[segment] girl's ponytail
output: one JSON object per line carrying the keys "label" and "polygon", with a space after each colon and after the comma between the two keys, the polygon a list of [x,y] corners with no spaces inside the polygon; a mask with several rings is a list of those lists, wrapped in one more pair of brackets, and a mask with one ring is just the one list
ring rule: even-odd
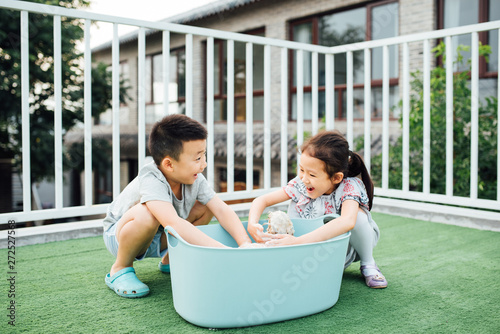
{"label": "girl's ponytail", "polygon": [[362,158],[356,153],[349,150],[349,144],[343,135],[337,131],[324,131],[310,138],[301,146],[301,153],[307,152],[312,156],[324,162],[327,174],[331,177],[338,172],[342,172],[345,177],[357,177],[360,175],[366,189],[369,200],[369,209],[371,210],[373,202],[374,186],[370,176]]}
{"label": "girl's ponytail", "polygon": [[349,151],[350,154],[348,171],[346,177],[356,177],[361,174],[361,178],[365,186],[369,200],[369,209],[371,210],[373,203],[374,190],[374,186],[370,176],[367,169],[361,156],[355,152]]}

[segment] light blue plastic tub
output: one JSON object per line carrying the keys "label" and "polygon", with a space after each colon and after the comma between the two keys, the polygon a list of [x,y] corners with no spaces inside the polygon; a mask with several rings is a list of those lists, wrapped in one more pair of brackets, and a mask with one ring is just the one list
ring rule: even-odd
{"label": "light blue plastic tub", "polygon": [[[186,320],[198,326],[213,328],[226,328],[250,326],[286,320],[309,315],[325,310],[333,306],[338,300],[349,237],[349,233],[318,243],[302,245],[245,249],[226,249],[195,246],[184,241],[172,228],[168,227],[168,236],[173,302],[177,313]],[[218,224],[198,227],[206,234],[230,247],[238,247],[232,237]],[[312,220],[293,219],[296,237],[307,233],[323,225],[325,221],[331,220],[333,215]]]}

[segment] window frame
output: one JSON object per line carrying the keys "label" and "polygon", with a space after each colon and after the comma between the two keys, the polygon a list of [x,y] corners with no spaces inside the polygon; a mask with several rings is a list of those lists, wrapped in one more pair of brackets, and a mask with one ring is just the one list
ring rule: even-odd
{"label": "window frame", "polygon": [[[489,0],[478,0],[479,4],[478,15],[478,23],[489,22]],[[479,78],[483,79],[490,78],[498,78],[498,72],[487,72],[487,64],[485,58],[480,56],[479,61]],[[444,14],[445,0],[436,0],[437,12],[437,21],[438,29],[444,29]],[[488,31],[483,31],[478,33],[479,40],[483,45],[487,44],[489,45],[488,35]],[[439,57],[438,62],[440,64],[442,64],[442,57]]]}
{"label": "window frame", "polygon": [[[372,8],[393,3],[399,3],[399,0],[383,0],[379,1],[348,6],[304,17],[294,20],[288,21],[288,32],[289,40],[293,41],[293,31],[295,26],[310,22],[312,23],[312,44],[318,45],[319,41],[319,18],[323,16],[339,13],[360,8],[366,8],[366,20],[365,41],[371,40],[372,31]],[[294,94],[297,94],[297,87],[293,85],[293,77],[295,69],[293,65],[294,63],[294,54],[293,50],[289,50],[288,55],[289,58],[288,81],[289,92],[288,97],[288,121],[295,122],[298,120],[292,118],[292,106]],[[346,110],[343,110],[343,102],[342,98],[347,89],[347,84],[334,84],[335,106],[335,120],[346,120]],[[397,77],[389,78],[389,83],[390,87],[399,86],[399,72]],[[382,87],[382,79],[371,80],[371,88],[378,87]],[[303,92],[308,93],[312,92],[312,85],[308,86],[304,85]],[[353,89],[360,88],[364,88],[364,83],[353,84]],[[325,92],[325,86],[318,85],[318,92]],[[373,120],[381,120],[383,116],[370,118]],[[391,116],[391,120],[398,118]],[[311,122],[311,120],[304,120],[304,122]],[[398,35],[400,27],[398,25]],[[363,117],[354,119],[363,119]]]}
{"label": "window frame", "polygon": [[[149,82],[149,87],[151,87],[149,94],[146,98],[146,106],[153,106],[155,105],[153,84],[154,86],[154,63],[153,58],[157,56],[162,55],[162,52],[157,52],[146,55],[146,59],[150,59],[150,66],[149,71],[150,71]],[[172,49],[169,54],[171,58],[172,54],[176,54],[178,60],[180,51],[185,53],[185,46],[176,48]],[[185,103],[185,96],[178,96],[176,101],[171,100],[166,103],[171,103],[175,102],[180,103]],[[177,84],[179,81],[179,68],[177,65],[175,69],[176,80]],[[162,102],[165,103],[165,101]]]}
{"label": "window frame", "polygon": [[[226,82],[227,70],[227,66],[225,66],[225,61],[228,53],[224,54],[224,42],[228,42],[226,40],[216,39],[214,41],[214,52],[217,47],[219,51],[219,60],[218,64],[219,68],[218,79],[219,85],[218,89],[219,93],[217,95],[214,88],[214,104],[218,101],[226,101],[226,107],[227,105],[227,92],[224,94],[224,86]],[[246,98],[246,91],[243,93],[234,93],[234,123],[243,123],[247,120],[237,120],[237,101]],[[266,32],[265,26],[241,32],[243,34],[255,35],[262,34],[264,37]],[[204,49],[204,82],[206,88],[207,86],[207,77],[206,73],[207,55],[207,40],[203,41]],[[254,89],[252,98],[264,96],[264,89]],[[204,89],[205,123],[207,119],[207,89]],[[227,122],[227,120],[218,120],[214,123],[222,124]],[[254,120],[257,124],[258,122],[262,123],[262,120]]]}

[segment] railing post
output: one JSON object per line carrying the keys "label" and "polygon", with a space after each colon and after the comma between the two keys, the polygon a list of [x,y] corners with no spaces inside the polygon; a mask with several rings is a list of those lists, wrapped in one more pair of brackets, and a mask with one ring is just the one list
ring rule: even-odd
{"label": "railing post", "polygon": [[479,115],[478,117],[479,97],[479,52],[478,48],[479,46],[478,32],[472,32],[471,45],[471,156],[470,160],[471,162],[470,171],[471,175],[470,184],[470,195],[471,199],[478,199],[478,145],[479,127],[478,123]]}
{"label": "railing post", "polygon": [[[500,203],[500,103],[497,102],[497,201],[499,201]],[[500,68],[497,72],[497,101],[500,101]],[[497,30],[498,37],[498,41],[497,45],[500,47],[500,29]],[[499,49],[497,53],[498,57],[497,63],[500,66],[500,49]]]}
{"label": "railing post", "polygon": [[270,45],[265,45],[264,48],[264,189],[271,189],[271,49]]}
{"label": "railing post", "polygon": [[314,135],[318,133],[319,124],[318,107],[318,84],[319,86],[318,79],[318,52],[313,52],[311,56],[312,56],[312,90],[311,94],[312,104],[312,134]]}
{"label": "railing post", "polygon": [[430,92],[431,71],[430,66],[430,43],[428,39],[424,40],[423,49],[424,54],[423,57],[424,61],[423,80],[423,194],[430,194],[430,142],[431,138],[430,109],[430,103],[431,99]]}
{"label": "railing post", "polygon": [[252,43],[246,43],[246,190],[248,191],[253,190],[253,47]]}
{"label": "railing post", "polygon": [[228,40],[227,43],[227,138],[227,166],[226,170],[227,178],[227,192],[234,192],[234,112],[235,114],[234,105],[234,40]]}
{"label": "railing post", "polygon": [[347,140],[350,148],[352,151],[353,147],[354,138],[353,131],[353,74],[353,52],[349,50],[346,54],[346,68],[347,74],[346,82],[347,88],[347,99],[346,103],[347,109]]}
{"label": "railing post", "polygon": [[453,97],[454,93],[453,84],[453,58],[452,41],[450,35],[445,38],[446,51],[445,49],[446,61],[446,196],[453,196],[453,136],[454,138],[453,129],[454,112],[453,109]]}
{"label": "railing post", "polygon": [[281,135],[281,186],[285,186],[288,181],[288,48],[282,48],[281,51]]}
{"label": "railing post", "polygon": [[85,183],[84,190],[85,198],[84,205],[88,207],[92,205],[93,197],[92,168],[92,69],[90,40],[91,36],[90,32],[91,24],[91,20],[87,19],[85,22],[84,38],[85,42],[84,57],[84,65],[85,63],[84,72],[84,175]]}
{"label": "railing post", "polygon": [[186,83],[185,92],[185,100],[186,116],[193,117],[193,34],[186,34],[185,40],[186,44],[185,49],[186,59],[185,72],[186,80],[185,85]]}
{"label": "railing post", "polygon": [[[121,190],[120,187],[120,116],[119,112],[120,104],[120,92],[119,59],[119,45],[118,24],[114,23],[113,28],[112,55],[112,159],[113,191],[113,199],[116,199]],[[140,101],[140,92],[141,88],[139,85],[139,103]]]}
{"label": "railing post", "polygon": [[61,43],[61,16],[55,15],[53,18],[54,28],[53,26],[54,40],[54,101],[55,105],[54,110],[54,153],[55,175],[55,208],[60,210],[63,206],[63,172],[62,149],[62,66]]}
{"label": "railing post", "polygon": [[169,108],[170,106],[169,88],[170,82],[170,31],[162,31],[162,54],[163,86],[163,107],[165,116],[170,114]]}
{"label": "railing post", "polygon": [[214,38],[210,36],[207,40],[207,57],[206,55],[207,63],[206,62],[207,69],[206,76],[207,74],[207,92],[206,90],[207,98],[206,102],[207,106],[207,130],[209,134],[207,141],[207,178],[208,182],[212,189],[214,188],[214,137],[215,133],[214,128]]}
{"label": "railing post", "polygon": [[144,161],[146,157],[146,30],[142,26],[139,30],[139,35],[137,41],[137,45],[138,77],[139,99],[137,103],[138,114],[137,117],[137,143],[138,153],[137,151],[138,171],[144,166]]}
{"label": "railing post", "polygon": [[145,145],[146,132],[145,128],[146,124],[146,64],[145,60],[146,58],[146,46],[145,29],[141,27],[138,34],[138,87],[139,91],[138,98],[138,171],[144,166],[144,164],[146,153],[146,143]]}
{"label": "railing post", "polygon": [[364,67],[365,71],[364,76],[364,161],[366,167],[369,173],[371,169],[371,51],[368,47],[364,51]]}
{"label": "railing post", "polygon": [[383,47],[383,72],[382,97],[383,101],[382,110],[382,121],[383,125],[382,136],[382,186],[385,190],[389,188],[389,130],[389,86],[389,48],[386,44]]}
{"label": "railing post", "polygon": [[[296,75],[297,81],[296,85],[297,89],[297,146],[299,147],[302,145],[304,136],[303,124],[304,122],[304,93],[303,95],[304,87],[304,52],[301,50],[296,50],[296,57],[297,60],[296,65],[296,69],[297,73]],[[297,165],[299,164],[300,160],[298,154]]]}
{"label": "railing post", "polygon": [[402,187],[403,191],[407,192],[409,191],[410,161],[410,153],[409,155],[410,147],[410,95],[410,82],[409,59],[409,47],[408,43],[403,43],[403,65],[402,70],[403,80],[402,84],[403,88],[403,101],[402,116],[403,120],[402,145]]}
{"label": "railing post", "polygon": [[335,93],[334,86],[334,54],[326,54],[325,57],[325,108],[326,108],[325,112],[326,122],[325,126],[327,130],[334,129],[335,116],[334,97]]}
{"label": "railing post", "polygon": [[22,128],[22,158],[23,190],[23,210],[26,214],[31,211],[31,170],[30,151],[31,147],[30,142],[30,128],[29,95],[30,91],[29,72],[29,17],[27,11],[21,11],[21,94]]}

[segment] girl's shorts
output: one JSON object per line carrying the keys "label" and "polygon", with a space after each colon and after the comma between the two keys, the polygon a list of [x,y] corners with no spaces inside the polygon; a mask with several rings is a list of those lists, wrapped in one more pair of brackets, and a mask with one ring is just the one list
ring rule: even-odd
{"label": "girl's shorts", "polygon": [[[135,260],[142,260],[149,257],[162,257],[166,254],[168,249],[161,250],[161,237],[165,232],[159,230],[155,235],[149,247],[145,253],[140,256],[135,258]],[[104,242],[109,252],[115,256],[117,256],[118,248],[119,243],[116,237],[116,224],[114,224],[108,230],[103,233]]]}

